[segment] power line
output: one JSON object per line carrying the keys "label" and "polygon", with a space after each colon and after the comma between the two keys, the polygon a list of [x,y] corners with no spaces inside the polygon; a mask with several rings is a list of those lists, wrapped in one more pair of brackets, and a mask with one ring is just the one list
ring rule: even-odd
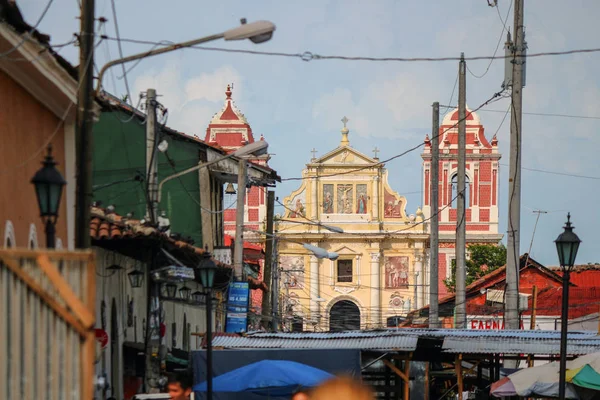
{"label": "power line", "polygon": [[[600,120],[600,116],[593,116],[573,115],[569,114],[549,113],[528,112],[524,112],[521,114],[528,115],[538,116],[555,117],[569,118],[578,119],[585,119]],[[483,109],[482,112],[504,113],[506,111],[499,110]]]}
{"label": "power line", "polygon": [[[0,176],[13,172],[23,167],[36,158],[51,142],[56,135],[61,129],[64,125],[65,121],[71,110],[75,106],[75,102],[70,102],[66,109],[52,133],[50,135],[39,148],[34,151],[30,156],[23,161],[9,168],[0,171]],[[77,89],[78,91],[83,82],[83,77],[80,78],[78,82]],[[93,52],[90,52],[90,56],[86,62],[86,65],[90,63],[92,58]],[[95,48],[102,42],[102,38],[95,46]]]}
{"label": "power line", "polygon": [[[302,53],[274,52],[248,50],[201,46],[190,46],[189,48],[201,50],[231,53],[237,53],[280,57],[299,58],[303,61],[324,60],[359,61],[384,62],[431,62],[460,61],[461,57],[376,57],[354,56],[332,55],[321,55],[306,51]],[[600,52],[600,48],[588,48],[586,49],[575,49],[560,51],[533,53],[521,56],[523,58],[530,58],[578,54],[593,53]],[[105,39],[140,44],[144,44],[160,46],[170,42],[163,41],[157,42],[135,39],[117,38],[106,36]],[[464,61],[490,60],[512,58],[512,56],[502,55],[497,56],[483,56],[465,57]]]}
{"label": "power line", "polygon": [[[565,173],[540,169],[521,167],[521,169],[530,171],[543,173],[557,175],[570,177],[579,178],[585,179],[600,180],[600,177],[592,176],[581,175],[575,174]],[[499,164],[503,166],[509,166],[506,164]]]}
{"label": "power line", "polygon": [[[503,21],[500,14],[499,7],[497,3],[495,7],[498,13],[501,23],[502,21],[503,28],[500,33],[498,41],[492,57],[495,57],[502,41],[503,35],[506,28],[506,22],[508,19],[512,5],[512,0],[511,1],[505,18]],[[482,78],[488,73],[491,66],[495,58],[492,58],[488,64],[486,69],[483,74],[477,75],[472,72],[467,63],[466,67],[469,73],[474,77],[478,79]]]}
{"label": "power line", "polygon": [[[117,39],[120,39],[119,27],[118,22],[115,1],[111,0],[112,11]],[[124,64],[121,64],[123,72],[123,77],[125,85],[127,92],[129,102],[133,101],[132,100],[131,94],[127,77],[127,75]],[[117,41],[118,46],[119,56],[122,60],[124,57],[122,49],[121,40]]]}
{"label": "power line", "polygon": [[[401,157],[416,150],[425,145],[425,142],[422,142],[417,145],[401,153],[384,160],[376,163],[370,164],[357,168],[342,172],[330,174],[319,175],[319,178],[345,175],[360,171],[377,167],[382,165],[388,162]],[[487,105],[493,102],[504,93],[504,90],[495,93],[495,94],[475,109],[469,112],[463,120],[458,120],[455,124],[438,134],[437,137],[441,137],[447,132],[457,127],[459,123],[468,118],[471,114],[476,112]],[[281,181],[295,181],[307,179],[317,179],[316,175],[315,177],[304,177],[282,178]]]}
{"label": "power line", "polygon": [[40,23],[42,22],[54,0],[49,0],[49,1],[43,11],[35,25],[30,30],[27,35],[23,35],[22,40],[15,46],[11,49],[3,53],[0,53],[0,58],[4,57],[11,54],[22,46],[36,30]]}

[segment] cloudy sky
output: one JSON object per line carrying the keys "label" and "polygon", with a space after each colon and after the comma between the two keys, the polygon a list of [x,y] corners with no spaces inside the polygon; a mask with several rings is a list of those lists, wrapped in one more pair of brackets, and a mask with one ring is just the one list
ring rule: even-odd
{"label": "cloudy sky", "polygon": [[[136,103],[140,92],[153,86],[170,112],[169,126],[203,138],[211,116],[221,108],[226,84],[233,83],[235,104],[245,113],[257,137],[264,134],[274,155],[271,164],[283,178],[298,177],[314,146],[321,155],[336,147],[340,139],[341,117],[348,116],[351,145],[369,155],[375,145],[381,150],[380,159],[387,159],[421,142],[431,125],[431,103],[456,104],[457,62],[383,62],[316,60],[307,62],[295,57],[280,57],[188,49],[142,61],[126,73],[130,91]],[[500,55],[506,34],[502,20],[512,32],[512,1],[498,0],[498,7],[489,7],[487,0],[421,1],[347,0],[266,1],[114,0],[121,38],[153,41],[184,41],[220,32],[239,25],[239,18],[272,21],[278,26],[272,41],[259,45],[242,42],[215,42],[210,45],[231,49],[243,49],[276,52],[375,57],[440,57],[493,55],[500,39]],[[583,118],[523,115],[523,168],[521,253],[529,249],[536,217],[534,210],[549,211],[540,217],[531,253],[540,262],[551,266],[557,263],[553,241],[562,230],[567,211],[571,211],[576,230],[583,242],[577,262],[600,262],[595,246],[598,239],[600,172],[596,154],[600,143],[600,107],[599,53],[530,58],[527,65],[527,85],[524,91],[524,112],[593,117]],[[598,47],[600,1],[530,0],[525,4],[525,22],[530,53]],[[509,103],[504,98],[479,112],[489,139],[497,130],[501,154],[500,231],[506,232],[509,117],[501,124]],[[420,150],[387,163],[391,185],[408,199],[407,213],[412,213],[422,203]],[[467,103],[473,109],[499,90],[504,74],[503,60],[468,62]],[[39,29],[52,35],[53,44],[68,42],[78,29],[78,0],[55,0]],[[111,0],[96,0],[96,14],[109,20],[100,28],[110,37],[116,37]],[[98,67],[120,55],[116,40],[103,40],[97,47],[96,60]],[[48,0],[17,0],[27,21],[34,24]],[[104,80],[106,89],[120,96],[127,92],[121,69],[116,68]],[[123,55],[146,51],[151,45],[122,43]],[[78,47],[66,46],[60,53],[76,65]],[[276,193],[281,199],[297,186],[294,181],[280,184]]]}

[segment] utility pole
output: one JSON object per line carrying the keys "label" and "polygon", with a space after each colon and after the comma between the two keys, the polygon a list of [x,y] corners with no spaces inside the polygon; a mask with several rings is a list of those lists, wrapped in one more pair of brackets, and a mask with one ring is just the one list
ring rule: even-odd
{"label": "utility pole", "polygon": [[[148,89],[146,93],[146,142],[147,200],[147,214],[153,226],[158,222],[158,212],[157,169],[158,165],[156,149],[157,141],[156,119],[157,95],[155,89]],[[153,352],[156,342],[153,338],[156,334],[160,324],[160,307],[157,303],[158,297],[156,291],[156,287],[150,277],[155,265],[156,249],[150,249],[150,262],[148,266],[148,270],[146,288],[147,305],[145,351],[145,366],[144,383],[147,392],[152,386],[150,384],[155,377],[154,365],[152,357]]]}
{"label": "utility pole", "polygon": [[240,157],[238,169],[238,187],[236,215],[236,225],[234,247],[234,277],[236,281],[241,281],[243,273],[243,233],[245,209],[246,186],[247,164],[247,160]]}
{"label": "utility pole", "polygon": [[455,308],[456,321],[455,328],[462,329],[466,329],[466,227],[465,198],[466,150],[466,65],[464,59],[464,53],[461,53],[461,59],[459,63],[459,78],[458,111],[459,115],[458,126],[458,143],[457,196],[456,200],[457,204],[456,253],[456,285]]}
{"label": "utility pole", "polygon": [[76,248],[91,248],[90,230],[89,226],[91,218],[91,204],[93,195],[92,182],[92,176],[93,137],[92,132],[93,122],[92,109],[94,102],[93,89],[94,46],[95,0],[82,0],[81,9],[79,43],[80,47],[79,68],[79,86],[77,98],[76,135],[76,166],[77,170],[76,179]]}
{"label": "utility pole", "polygon": [[506,329],[519,329],[519,315],[518,311],[520,238],[521,194],[521,175],[522,111],[523,65],[524,61],[522,57],[524,50],[523,7],[523,0],[514,0],[514,36],[515,44],[513,48],[512,72],[510,146],[508,201],[507,257],[506,278],[505,310],[504,314]]}
{"label": "utility pole", "polygon": [[148,89],[146,93],[146,160],[147,182],[148,191],[147,214],[152,224],[157,223],[158,217],[158,197],[157,184],[158,170],[157,172],[158,163],[156,151],[157,138],[156,121],[157,94],[155,89]]}
{"label": "utility pole", "polygon": [[430,235],[430,277],[429,288],[430,292],[429,307],[429,328],[439,328],[439,266],[438,262],[439,258],[439,198],[438,194],[439,182],[439,102],[433,102],[432,129],[432,143],[431,174],[430,185],[431,191],[430,206],[431,214],[430,224],[431,230]]}
{"label": "utility pole", "polygon": [[272,301],[273,299],[272,316],[273,330],[277,333],[280,329],[279,304],[279,300],[280,282],[281,276],[278,262],[279,258],[278,247],[278,243],[277,236],[273,236],[273,266],[272,268],[273,276]]}
{"label": "utility pole", "polygon": [[269,292],[263,295],[262,304],[263,325],[266,329],[269,324],[268,318],[271,314],[272,296],[274,295],[273,288],[273,277],[272,273],[273,259],[273,244],[274,240],[273,233],[273,222],[275,198],[275,192],[270,189],[267,193],[267,205],[266,203],[267,210],[266,237],[265,256],[263,280],[265,282],[269,285]]}

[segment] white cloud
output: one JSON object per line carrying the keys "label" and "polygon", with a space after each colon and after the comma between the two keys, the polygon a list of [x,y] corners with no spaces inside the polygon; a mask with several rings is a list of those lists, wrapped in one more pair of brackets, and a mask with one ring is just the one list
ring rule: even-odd
{"label": "white cloud", "polygon": [[148,88],[156,88],[159,100],[169,111],[169,126],[190,135],[197,135],[203,139],[206,128],[212,116],[221,109],[225,96],[225,91],[228,84],[234,83],[235,99],[239,101],[243,79],[237,70],[231,66],[227,65],[222,66],[209,73],[204,73],[185,80],[182,76],[181,70],[176,63],[172,62],[166,64],[162,71],[151,70],[139,76],[134,83],[135,93],[145,92]]}
{"label": "white cloud", "polygon": [[229,84],[234,83],[235,97],[238,101],[241,97],[242,80],[238,72],[231,66],[226,65],[219,68],[212,73],[208,74],[204,74],[190,79],[185,83],[185,93],[188,101],[201,100],[207,100],[213,102],[223,101],[224,96],[225,87]]}

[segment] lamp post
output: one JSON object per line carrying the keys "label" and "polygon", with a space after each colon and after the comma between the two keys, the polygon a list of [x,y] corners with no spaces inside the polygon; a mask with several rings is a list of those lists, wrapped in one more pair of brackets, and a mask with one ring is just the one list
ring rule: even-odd
{"label": "lamp post", "polygon": [[31,181],[34,184],[41,217],[45,225],[46,243],[47,248],[55,248],[55,226],[58,216],[58,212],[63,188],[66,182],[61,174],[55,167],[56,163],[52,155],[52,147],[50,144],[47,149],[47,155],[42,163],[43,167],[37,171]]}
{"label": "lamp post", "polygon": [[559,399],[565,399],[566,385],[566,364],[567,342],[569,294],[569,287],[570,273],[574,266],[576,257],[581,240],[573,231],[573,227],[570,221],[570,213],[568,213],[566,225],[564,227],[564,232],[559,235],[555,242],[559,259],[561,271],[563,272],[562,289],[561,333],[560,340],[560,361],[559,384]]}
{"label": "lamp post", "polygon": [[207,331],[206,335],[207,349],[206,365],[207,373],[207,400],[212,400],[212,308],[212,290],[214,282],[214,277],[217,267],[212,259],[212,255],[206,250],[197,270],[202,285],[206,291],[206,319]]}
{"label": "lamp post", "polygon": [[243,40],[248,39],[257,44],[270,40],[275,29],[275,25],[268,21],[258,21],[247,24],[245,19],[241,19],[241,26],[240,26],[221,33],[185,42],[172,44],[158,49],[148,51],[111,61],[103,66],[98,74],[97,85],[95,95],[98,96],[100,92],[102,83],[102,79],[106,71],[113,66],[123,64],[157,55],[166,53],[184,48],[187,48],[219,39],[223,39],[227,41],[234,40]]}

